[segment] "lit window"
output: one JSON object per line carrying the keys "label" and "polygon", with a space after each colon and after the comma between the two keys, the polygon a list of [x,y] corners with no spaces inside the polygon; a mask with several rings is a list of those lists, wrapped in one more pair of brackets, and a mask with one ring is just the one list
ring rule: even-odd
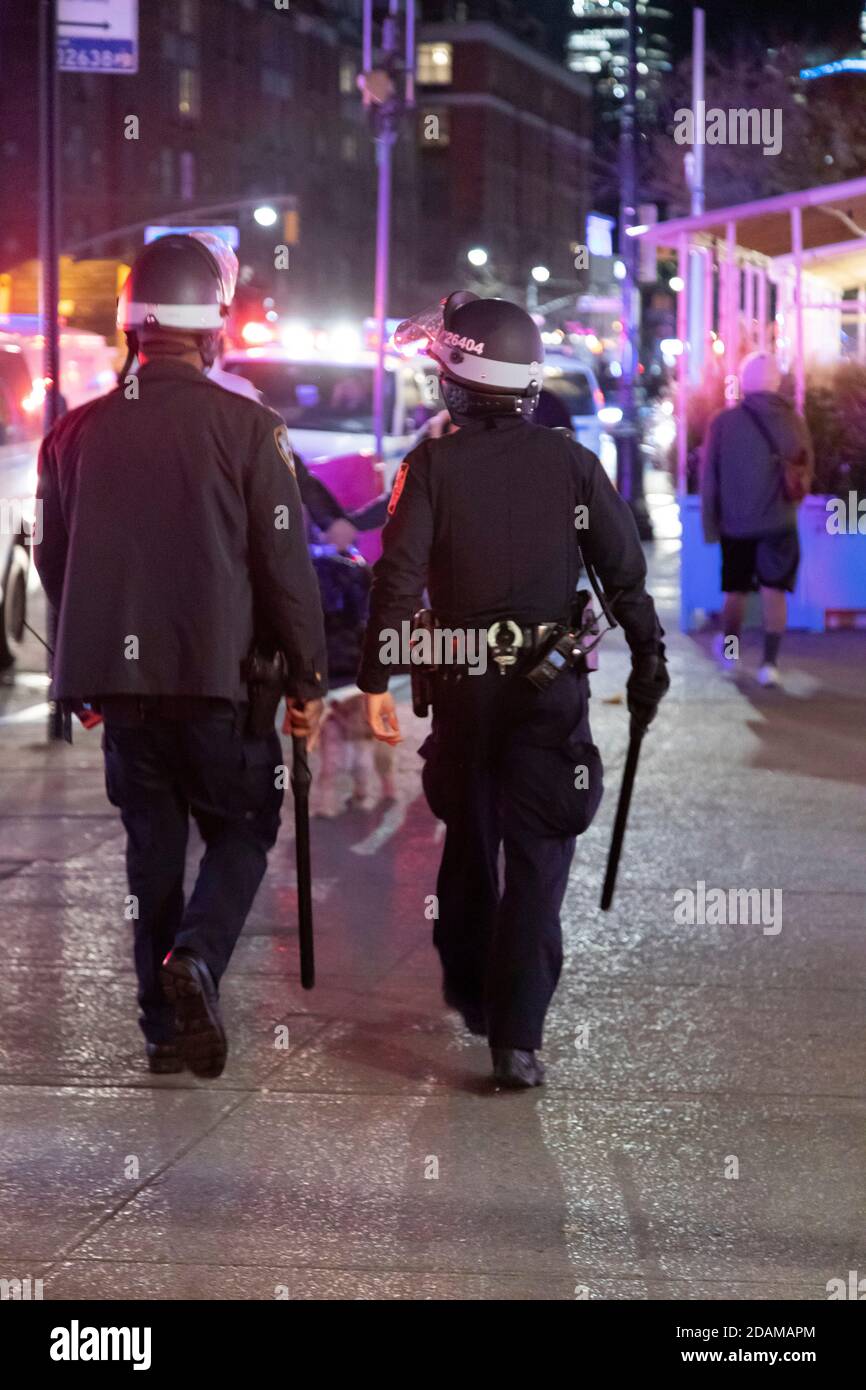
{"label": "lit window", "polygon": [[200,94],[198,73],[194,69],[186,68],[181,68],[178,73],[178,112],[183,116],[196,119],[200,113]]}
{"label": "lit window", "polygon": [[173,151],[167,147],[162,147],[160,154],[160,185],[162,194],[171,197],[174,193],[174,158]]}
{"label": "lit window", "polygon": [[197,33],[198,23],[198,0],[179,0],[178,27],[181,33],[189,35]]}
{"label": "lit window", "polygon": [[341,94],[348,95],[355,93],[357,89],[356,85],[357,73],[357,69],[355,63],[350,60],[343,60],[340,65],[339,70],[339,90]]}
{"label": "lit window", "polygon": [[345,133],[341,139],[341,157],[344,162],[351,163],[356,163],[358,156],[358,136],[354,133]]}
{"label": "lit window", "polygon": [[418,46],[417,61],[417,81],[423,85],[446,85],[451,83],[453,78],[453,46],[449,43],[423,43]]}
{"label": "lit window", "polygon": [[179,171],[180,195],[183,200],[190,201],[195,197],[196,190],[195,183],[195,174],[196,170],[194,153],[185,150],[179,154]]}

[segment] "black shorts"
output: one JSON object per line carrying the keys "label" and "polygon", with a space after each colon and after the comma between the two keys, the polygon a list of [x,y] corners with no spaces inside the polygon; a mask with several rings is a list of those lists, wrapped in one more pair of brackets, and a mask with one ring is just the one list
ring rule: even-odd
{"label": "black shorts", "polygon": [[781,531],[750,538],[721,537],[722,563],[722,590],[726,593],[745,593],[763,587],[791,592],[795,589],[800,556],[797,529],[787,528]]}

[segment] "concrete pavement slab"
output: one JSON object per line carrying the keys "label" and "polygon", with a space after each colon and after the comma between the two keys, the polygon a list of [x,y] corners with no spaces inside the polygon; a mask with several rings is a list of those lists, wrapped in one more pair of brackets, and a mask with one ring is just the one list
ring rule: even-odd
{"label": "concrete pavement slab", "polygon": [[[760,653],[748,635],[737,676],[725,679],[710,658],[708,634],[680,635],[665,615],[674,687],[645,743],[613,911],[597,906],[626,740],[628,654],[620,633],[606,640],[592,699],[594,737],[605,757],[607,791],[597,822],[579,844],[564,907],[565,966],[547,1033],[548,1087],[528,1096],[492,1094],[487,1049],[442,1008],[429,911],[442,832],[421,800],[416,749],[424,727],[404,710],[408,738],[396,757],[397,800],[313,820],[319,984],[311,994],[299,988],[291,809],[222,991],[232,1044],[226,1073],[216,1084],[147,1074],[135,1017],[121,825],[105,801],[98,735],[77,734],[73,747],[44,748],[41,723],[0,724],[0,924],[5,966],[0,991],[0,1276],[45,1277],[47,1297],[273,1299],[278,1285],[293,1299],[825,1299],[827,1281],[865,1267],[862,1139],[866,1117],[862,1046],[866,973],[864,633],[789,634],[782,653],[787,692],[762,692],[753,680]],[[675,893],[706,886],[782,890],[782,931],[766,935],[761,924],[678,926]],[[660,545],[653,563],[667,604],[675,602],[675,550]],[[44,689],[0,690],[0,707],[19,712]],[[190,874],[201,849],[192,837]]]}

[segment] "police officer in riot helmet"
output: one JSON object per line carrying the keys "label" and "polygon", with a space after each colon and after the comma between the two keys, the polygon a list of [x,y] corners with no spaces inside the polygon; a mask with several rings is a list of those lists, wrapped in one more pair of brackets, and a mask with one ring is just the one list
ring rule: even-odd
{"label": "police officer in riot helmet", "polygon": [[[279,691],[264,721],[249,678],[251,658],[266,647],[281,670],[293,732],[315,738],[325,686],[324,634],[318,589],[309,559],[293,459],[283,422],[271,410],[208,380],[233,292],[233,253],[214,236],[170,234],[148,245],[134,263],[118,303],[118,325],[126,334],[129,354],[115,390],[65,415],[42,443],[38,493],[44,521],[35,561],[48,597],[59,617],[52,682],[56,699],[68,707],[88,706],[103,716],[107,792],[126,828],[129,896],[117,909],[133,921],[140,1018],[151,1070],[215,1077],[224,1069],[227,1047],[218,988],[263,875],[280,821],[282,749],[273,725]],[[185,901],[183,877],[191,813],[206,845],[192,893]],[[137,376],[127,375],[135,356],[141,362]]]}
{"label": "police officer in riot helmet", "polygon": [[[394,744],[402,737],[389,685],[388,635],[411,617],[428,589],[434,630],[443,634],[431,679],[433,728],[422,748],[424,794],[447,830],[438,878],[434,942],[441,958],[445,1002],[459,1011],[470,1030],[489,1039],[497,1084],[517,1089],[541,1084],[545,1075],[539,1057],[545,1017],[563,961],[559,915],[576,841],[595,816],[602,792],[602,765],[589,728],[586,661],[573,638],[587,597],[577,586],[583,564],[594,572],[632,651],[627,705],[633,718],[648,726],[668,685],[662,631],[645,585],[646,564],[633,519],[596,458],[565,432],[532,423],[542,381],[543,348],[537,326],[523,308],[461,291],[397,329],[397,346],[426,337],[456,433],[423,442],[406,457],[395,481],[380,559],[374,571],[370,618],[359,679],[374,736]],[[500,886],[499,849],[504,848],[505,882]],[[473,647],[469,634],[478,633],[483,646]]]}

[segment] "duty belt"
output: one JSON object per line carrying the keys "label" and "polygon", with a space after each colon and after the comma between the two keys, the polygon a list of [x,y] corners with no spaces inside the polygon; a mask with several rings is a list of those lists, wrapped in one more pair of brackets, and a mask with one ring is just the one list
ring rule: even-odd
{"label": "duty belt", "polygon": [[493,660],[503,676],[517,664],[521,655],[531,652],[544,641],[556,625],[551,622],[521,626],[515,619],[503,618],[493,622],[487,629],[487,644]]}
{"label": "duty belt", "polygon": [[236,719],[246,715],[246,705],[215,697],[167,696],[132,696],[116,695],[93,700],[93,705],[108,722],[126,725],[136,725],[153,718],[182,722],[217,716]]}
{"label": "duty belt", "polygon": [[[533,624],[522,624],[512,618],[500,618],[487,627],[471,628],[482,635],[493,660],[504,675],[518,664],[523,656],[530,654],[544,642],[558,625],[552,621]],[[431,610],[422,610],[414,615],[413,628],[415,633],[426,633],[435,638],[436,633],[453,632],[452,659],[459,650],[460,634],[465,634],[468,626],[437,619]],[[430,664],[413,661],[413,670],[420,670],[429,675],[435,672],[445,674],[450,671],[459,672],[463,670],[466,662],[446,659],[442,661],[433,660]],[[432,643],[433,649],[440,652],[438,644]]]}

